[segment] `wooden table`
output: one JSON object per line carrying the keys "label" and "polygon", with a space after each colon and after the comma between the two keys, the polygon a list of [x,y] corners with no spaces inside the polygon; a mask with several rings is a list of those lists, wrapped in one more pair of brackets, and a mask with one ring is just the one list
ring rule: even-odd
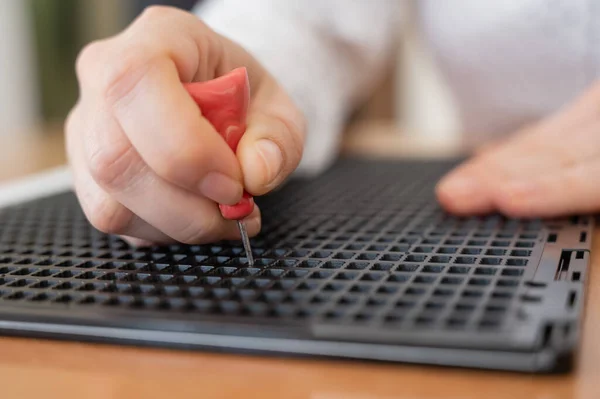
{"label": "wooden table", "polygon": [[[255,397],[265,399],[385,399],[398,398],[415,399],[504,398],[519,399],[600,398],[600,289],[600,273],[594,269],[600,267],[600,233],[595,236],[583,338],[576,369],[572,374],[559,376],[542,376],[403,365],[315,360],[304,360],[164,350],[14,338],[0,338],[0,398],[8,398],[135,398],[242,398]],[[45,138],[13,139],[20,144],[11,146],[0,142],[2,178],[20,175],[64,162],[61,137],[58,132]],[[379,144],[371,144],[374,140],[365,141],[364,128],[352,131],[345,143],[346,152],[370,152],[380,155],[396,155],[421,149],[427,144],[428,155],[439,155],[443,153],[441,145],[413,142],[413,145],[391,133],[388,126],[372,126],[369,130]],[[14,160],[20,160],[21,164],[13,165]]]}

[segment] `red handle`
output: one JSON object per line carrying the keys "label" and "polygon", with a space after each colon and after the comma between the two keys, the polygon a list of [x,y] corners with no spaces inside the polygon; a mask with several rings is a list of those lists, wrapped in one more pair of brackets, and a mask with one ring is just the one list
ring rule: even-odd
{"label": "red handle", "polygon": [[[239,142],[246,129],[246,117],[250,96],[250,87],[246,69],[242,67],[234,70],[225,75],[209,81],[184,84],[185,88],[200,108],[204,117],[211,123],[235,153]],[[243,199],[236,205],[218,205],[224,218],[234,220],[240,220],[251,214],[254,208],[254,201],[251,195],[244,191]]]}

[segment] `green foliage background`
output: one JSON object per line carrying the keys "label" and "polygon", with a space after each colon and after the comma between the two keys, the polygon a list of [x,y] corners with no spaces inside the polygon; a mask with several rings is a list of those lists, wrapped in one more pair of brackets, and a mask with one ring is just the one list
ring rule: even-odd
{"label": "green foliage background", "polygon": [[82,47],[90,41],[117,33],[135,18],[145,7],[156,4],[170,5],[190,10],[199,0],[22,0],[27,2],[29,8],[34,41],[35,58],[40,86],[41,108],[45,120],[60,120],[65,117],[77,99],[78,88],[74,68],[77,55]]}
{"label": "green foliage background", "polygon": [[44,118],[48,120],[64,118],[77,98],[77,84],[74,72],[74,64],[79,50],[82,46],[84,40],[78,16],[79,9],[83,3],[77,0],[28,0],[31,13],[34,34],[36,54],[41,94],[41,106]]}

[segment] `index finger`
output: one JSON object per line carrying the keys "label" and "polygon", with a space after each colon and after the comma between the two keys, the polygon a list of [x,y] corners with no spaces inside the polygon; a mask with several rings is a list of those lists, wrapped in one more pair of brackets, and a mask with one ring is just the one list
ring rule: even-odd
{"label": "index finger", "polygon": [[[182,85],[182,81],[193,79],[200,69],[211,69],[201,64],[200,57],[219,59],[209,44],[203,44],[206,54],[198,54],[204,36],[211,35],[196,18],[185,13],[169,11],[166,16],[148,12],[126,32],[92,52],[92,56],[82,56],[83,62],[100,52],[97,63],[109,66],[100,80],[101,84],[88,84],[93,95],[102,97],[100,102],[110,109],[133,146],[148,166],[160,177],[177,185],[221,203],[232,204],[238,201],[242,194],[242,176],[239,164],[235,155],[205,118]],[[217,73],[216,69],[212,72],[204,70],[204,74]]]}

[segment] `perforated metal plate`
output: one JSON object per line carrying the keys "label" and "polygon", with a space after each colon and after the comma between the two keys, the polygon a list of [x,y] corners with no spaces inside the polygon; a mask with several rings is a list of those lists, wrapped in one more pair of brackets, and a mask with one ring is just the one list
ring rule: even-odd
{"label": "perforated metal plate", "polygon": [[343,160],[323,176],[311,181],[293,181],[274,194],[258,199],[264,218],[262,235],[252,240],[257,265],[249,267],[239,241],[200,246],[173,245],[167,248],[133,249],[117,238],[99,233],[88,224],[72,192],[8,208],[0,212],[0,328],[5,334],[32,335],[117,342],[356,358],[535,371],[567,370],[577,342],[591,238],[592,218],[576,217],[563,220],[513,220],[498,216],[459,218],[442,213],[432,192],[437,179],[452,166],[453,162],[394,162]]}

